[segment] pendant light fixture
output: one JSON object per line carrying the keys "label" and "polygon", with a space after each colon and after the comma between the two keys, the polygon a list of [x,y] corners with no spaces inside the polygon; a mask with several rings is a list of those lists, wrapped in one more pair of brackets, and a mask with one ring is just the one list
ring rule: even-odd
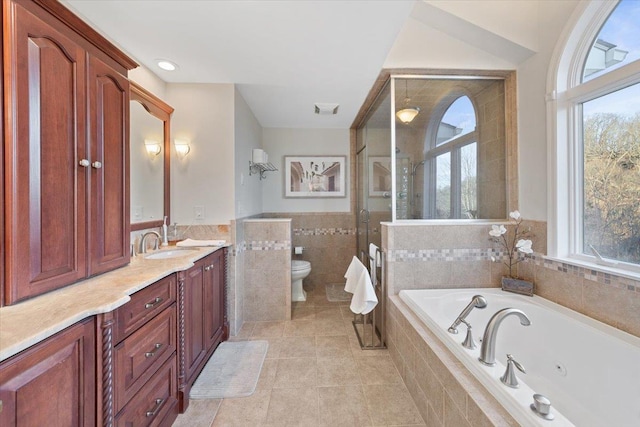
{"label": "pendant light fixture", "polygon": [[406,78],[405,81],[405,92],[404,107],[396,112],[397,118],[405,124],[407,124],[414,120],[414,118],[420,113],[420,108],[416,106],[409,106],[410,99],[408,96],[408,88],[407,90],[408,83]]}

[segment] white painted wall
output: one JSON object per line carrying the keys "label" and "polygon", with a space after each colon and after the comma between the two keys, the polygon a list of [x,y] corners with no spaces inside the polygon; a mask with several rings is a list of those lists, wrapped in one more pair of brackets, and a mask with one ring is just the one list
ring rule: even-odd
{"label": "white painted wall", "polygon": [[256,175],[249,176],[249,163],[254,148],[262,148],[262,128],[244,99],[236,87],[234,91],[235,102],[234,107],[235,157],[235,172],[234,176],[235,194],[235,218],[242,218],[262,213],[262,189],[265,181],[261,181]]}
{"label": "white painted wall", "polygon": [[540,37],[539,52],[518,67],[518,128],[519,200],[520,210],[525,218],[533,220],[547,220],[547,145],[546,132],[547,124],[545,99],[547,74],[552,54],[561,33],[578,3],[577,1],[542,1],[540,5],[540,15],[546,17],[538,22],[538,33]]}
{"label": "white painted wall", "polygon": [[[190,141],[191,151],[183,160],[177,157],[172,143],[171,196],[172,220],[182,224],[227,224],[235,217],[234,164],[234,84],[182,84],[168,83],[166,91],[166,100],[175,109],[172,119],[172,139],[186,139]],[[205,214],[201,220],[195,220],[194,213],[194,206],[204,206]]]}
{"label": "white painted wall", "polygon": [[[263,132],[263,148],[268,153],[269,161],[279,170],[275,172],[267,172],[267,179],[263,181],[263,212],[350,212],[350,189],[349,185],[350,163],[349,154],[350,148],[349,129],[293,129],[265,128]],[[346,198],[296,199],[284,198],[284,187],[285,183],[284,160],[284,155],[346,155]],[[259,179],[252,175],[250,179]]]}
{"label": "white painted wall", "polygon": [[167,83],[162,80],[146,67],[141,65],[137,68],[129,71],[128,76],[131,81],[133,81],[158,97],[164,101],[166,92]]}

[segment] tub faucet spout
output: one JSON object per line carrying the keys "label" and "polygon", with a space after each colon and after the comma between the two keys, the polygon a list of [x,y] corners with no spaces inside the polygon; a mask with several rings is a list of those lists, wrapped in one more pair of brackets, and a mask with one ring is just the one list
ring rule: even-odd
{"label": "tub faucet spout", "polygon": [[452,324],[448,329],[448,333],[457,334],[458,332],[457,327],[460,323],[464,322],[469,313],[475,308],[483,309],[487,306],[487,302],[485,298],[481,295],[475,295],[472,299],[470,303],[465,307]]}
{"label": "tub faucet spout", "polygon": [[528,326],[531,324],[530,320],[524,312],[518,309],[512,308],[506,308],[496,312],[489,321],[485,329],[482,341],[481,352],[479,359],[483,364],[490,366],[495,365],[495,351],[497,331],[498,331],[500,325],[504,319],[512,315],[519,317],[521,325]]}

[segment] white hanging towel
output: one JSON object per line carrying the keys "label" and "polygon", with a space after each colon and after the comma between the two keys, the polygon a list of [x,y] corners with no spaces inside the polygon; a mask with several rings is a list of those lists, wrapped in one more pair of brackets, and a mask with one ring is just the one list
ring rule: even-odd
{"label": "white hanging towel", "polygon": [[366,314],[370,312],[374,309],[378,302],[372,282],[366,267],[362,264],[358,258],[354,256],[351,263],[344,276],[347,280],[345,286],[345,291],[353,294],[350,306],[351,311],[357,314]]}
{"label": "white hanging towel", "polygon": [[[373,259],[375,259],[376,264],[374,264],[378,267],[382,266],[381,265],[381,256],[377,246],[375,244],[371,243],[369,245],[369,256]],[[373,267],[372,262],[370,259],[371,267]]]}
{"label": "white hanging towel", "polygon": [[192,247],[213,246],[222,246],[226,243],[225,240],[197,240],[188,238],[184,240],[176,243],[176,246],[183,247]]}

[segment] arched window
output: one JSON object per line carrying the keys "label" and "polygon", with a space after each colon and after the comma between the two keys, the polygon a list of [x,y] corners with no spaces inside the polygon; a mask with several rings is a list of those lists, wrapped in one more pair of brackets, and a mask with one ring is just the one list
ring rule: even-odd
{"label": "arched window", "polygon": [[432,218],[477,218],[477,149],[476,120],[475,110],[470,98],[464,95],[442,101],[451,103],[444,105],[446,110],[437,124],[435,132],[429,133],[425,157],[430,163],[429,192],[430,209]]}
{"label": "arched window", "polygon": [[635,270],[640,266],[640,60],[640,1],[622,0],[618,2],[587,2],[577,18],[562,50],[557,53],[556,71],[548,96],[550,110],[557,122],[552,137],[556,149],[550,164],[554,179],[550,181],[549,190],[553,196],[550,214],[549,253],[553,256],[593,262],[622,269]]}

